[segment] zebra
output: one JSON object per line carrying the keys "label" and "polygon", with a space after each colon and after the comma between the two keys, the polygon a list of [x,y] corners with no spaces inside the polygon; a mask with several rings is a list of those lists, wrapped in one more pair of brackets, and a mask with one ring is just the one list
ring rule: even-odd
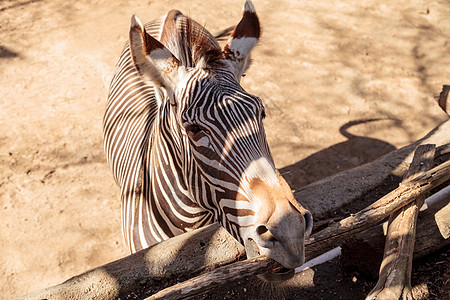
{"label": "zebra", "polygon": [[173,10],[144,26],[137,16],[132,16],[128,42],[119,59],[111,82],[104,119],[103,133],[106,157],[121,194],[122,229],[125,242],[132,253],[174,236],[218,221],[224,228],[245,246],[248,257],[265,254],[290,270],[304,264],[304,240],[312,231],[312,214],[296,201],[290,188],[275,167],[268,145],[262,121],[266,115],[261,99],[245,91],[240,84],[240,79],[250,64],[250,53],[260,38],[260,24],[252,2],[247,0],[244,5],[240,22],[236,25],[223,49],[219,45],[216,39],[202,26],[179,11]]}

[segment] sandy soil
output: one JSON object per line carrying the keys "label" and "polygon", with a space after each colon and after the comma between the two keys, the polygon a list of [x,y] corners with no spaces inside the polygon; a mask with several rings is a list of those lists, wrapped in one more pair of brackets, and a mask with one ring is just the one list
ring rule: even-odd
{"label": "sandy soil", "polygon": [[[127,255],[121,236],[119,194],[104,158],[101,127],[108,86],[116,62],[127,37],[130,15],[136,13],[146,22],[176,8],[189,15],[213,31],[223,29],[238,22],[243,1],[121,1],[5,0],[0,3],[0,298],[10,299],[63,281],[86,270]],[[293,189],[334,173],[365,163],[387,152],[415,141],[447,118],[432,99],[450,79],[450,21],[450,3],[446,1],[334,1],[254,0],[263,28],[263,38],[253,54],[254,62],[242,83],[247,90],[261,97],[266,105],[267,117],[265,123],[268,138],[277,166],[283,170]],[[377,121],[357,123],[365,119],[381,119]],[[327,270],[316,269],[316,277]]]}

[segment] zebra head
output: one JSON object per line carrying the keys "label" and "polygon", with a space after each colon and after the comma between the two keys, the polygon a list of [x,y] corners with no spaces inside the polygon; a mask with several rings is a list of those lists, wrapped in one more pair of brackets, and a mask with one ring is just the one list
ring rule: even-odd
{"label": "zebra head", "polygon": [[177,11],[171,11],[165,19],[160,39],[156,39],[149,35],[137,17],[133,17],[130,32],[130,50],[133,61],[142,78],[155,86],[159,109],[156,128],[165,128],[165,133],[155,132],[170,141],[171,149],[166,155],[175,156],[171,160],[175,163],[192,202],[207,211],[235,237],[245,245],[248,256],[267,255],[287,268],[294,268],[304,263],[304,237],[310,234],[312,227],[312,215],[296,201],[289,186],[276,169],[268,146],[262,121],[265,115],[264,108],[259,98],[246,92],[240,85],[240,79],[250,63],[250,53],[260,38],[260,27],[257,15],[251,2],[246,0],[241,20],[232,33],[225,47],[221,49],[215,39],[201,26],[187,18]]}

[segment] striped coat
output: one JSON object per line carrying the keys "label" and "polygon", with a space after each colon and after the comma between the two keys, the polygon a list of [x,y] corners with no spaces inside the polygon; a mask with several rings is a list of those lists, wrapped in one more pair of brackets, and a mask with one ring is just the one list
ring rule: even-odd
{"label": "striped coat", "polygon": [[288,267],[294,267],[304,262],[303,236],[311,230],[311,215],[294,198],[287,184],[275,168],[266,139],[262,120],[265,114],[261,100],[243,90],[239,82],[250,61],[250,52],[257,42],[260,34],[259,22],[252,4],[248,0],[244,6],[242,19],[222,50],[215,38],[199,24],[175,10],[145,26],[133,15],[130,31],[130,42],[124,47],[112,80],[104,120],[104,142],[107,159],[121,192],[123,233],[128,247],[134,252],[171,237],[217,221],[245,245],[258,248],[256,253],[266,254]]}

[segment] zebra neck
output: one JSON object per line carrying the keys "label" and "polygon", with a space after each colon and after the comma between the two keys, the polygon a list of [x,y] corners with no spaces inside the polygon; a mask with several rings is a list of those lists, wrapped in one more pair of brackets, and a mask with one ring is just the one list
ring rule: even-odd
{"label": "zebra neck", "polygon": [[150,182],[147,200],[145,204],[151,213],[151,215],[149,227],[153,229],[152,235],[157,237],[157,242],[210,223],[212,219],[211,214],[192,200],[192,196],[187,187],[186,180],[183,176],[181,159],[180,154],[180,146],[173,136],[177,134],[167,131],[175,128],[166,126],[172,122],[169,120],[164,120],[157,117],[149,148],[147,160],[147,168]]}

